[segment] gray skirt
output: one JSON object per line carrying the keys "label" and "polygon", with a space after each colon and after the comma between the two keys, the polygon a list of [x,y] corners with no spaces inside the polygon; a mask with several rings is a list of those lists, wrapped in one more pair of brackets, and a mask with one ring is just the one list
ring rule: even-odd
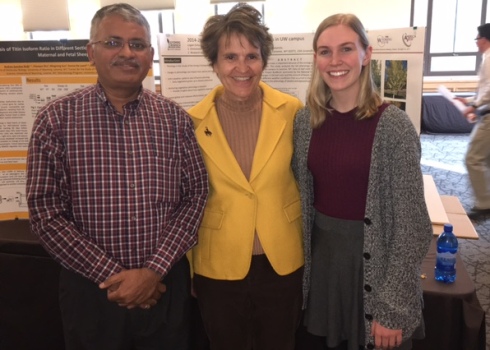
{"label": "gray skirt", "polygon": [[[307,307],[305,315],[305,325],[309,333],[319,336],[326,337],[326,346],[333,348],[347,340],[347,350],[357,350],[365,345],[365,333],[363,295],[363,261],[362,256],[363,250],[364,224],[362,220],[356,221],[339,219],[326,216],[316,211],[315,222],[311,239],[312,258],[311,267],[311,283]],[[404,349],[412,349],[412,340],[408,339],[396,349]]]}
{"label": "gray skirt", "polygon": [[311,239],[312,258],[311,273],[311,284],[305,318],[305,325],[311,334],[326,337],[328,347],[338,346],[342,341],[348,340],[348,350],[358,350],[359,346],[363,346],[365,338],[363,304],[363,263],[362,259],[363,245],[363,222],[332,218],[317,212]]}

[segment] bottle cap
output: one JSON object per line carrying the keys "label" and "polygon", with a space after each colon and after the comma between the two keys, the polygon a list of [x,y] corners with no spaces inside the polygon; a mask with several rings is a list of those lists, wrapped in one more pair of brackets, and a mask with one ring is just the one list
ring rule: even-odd
{"label": "bottle cap", "polygon": [[444,225],[444,232],[452,232],[453,230],[453,225],[451,224],[447,223],[445,224]]}

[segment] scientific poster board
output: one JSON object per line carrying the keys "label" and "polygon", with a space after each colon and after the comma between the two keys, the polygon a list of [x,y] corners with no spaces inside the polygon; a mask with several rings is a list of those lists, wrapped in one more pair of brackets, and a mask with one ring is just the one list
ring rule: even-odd
{"label": "scientific poster board", "polygon": [[0,216],[0,220],[7,220],[17,218],[28,218],[25,194],[25,178],[27,147],[34,119],[38,109],[53,99],[74,90],[96,82],[96,74],[94,68],[89,64],[86,49],[87,40],[72,40],[68,41],[14,41],[0,42]]}
{"label": "scientific poster board", "polygon": [[[413,28],[403,28],[368,31],[368,37],[373,48],[372,65],[376,83],[384,99],[406,111],[413,123],[418,133],[420,132],[423,73],[423,59],[425,39],[425,27]],[[162,34],[159,38],[159,47],[162,94],[176,101],[187,109],[201,100],[219,81],[209,64],[202,54],[199,35],[186,35],[178,34],[166,36]],[[298,97],[304,104],[313,63],[312,32],[302,34],[274,34],[274,50],[261,79],[273,87]]]}
{"label": "scientific poster board", "polygon": [[[25,193],[26,178],[25,177],[27,148],[35,116],[40,108],[54,99],[73,91],[97,83],[97,74],[95,69],[89,62],[86,49],[87,39],[80,40],[46,41],[12,41],[0,42],[0,220],[8,220],[28,217]],[[152,68],[142,84],[145,88],[155,91],[155,84]]]}
{"label": "scientific poster board", "polygon": [[423,84],[423,60],[425,40],[425,27],[410,27],[404,28],[368,31],[368,37],[373,49],[372,61],[371,63],[375,82],[379,89],[383,98],[387,101],[396,105],[407,113],[414,125],[418,133],[420,133]]}
{"label": "scientific poster board", "polygon": [[[162,34],[159,38],[159,46],[161,81],[161,90],[163,95],[174,100],[187,109],[199,102],[211,89],[220,83],[209,64],[202,54],[199,35],[182,35],[178,34],[166,36]],[[297,97],[304,102],[313,64],[313,53],[312,44],[313,34],[286,34],[274,35],[274,50],[263,73],[262,80],[273,87]]]}

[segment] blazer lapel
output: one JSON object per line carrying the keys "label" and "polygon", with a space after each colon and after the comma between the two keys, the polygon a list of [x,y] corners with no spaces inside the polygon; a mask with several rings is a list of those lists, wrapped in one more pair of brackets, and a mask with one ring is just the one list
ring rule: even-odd
{"label": "blazer lapel", "polygon": [[201,148],[207,159],[211,162],[232,181],[247,189],[251,189],[250,184],[243,173],[233,153],[230,148],[216,113],[210,113],[207,117],[202,120],[195,130],[196,137]]}
{"label": "blazer lapel", "polygon": [[269,107],[266,103],[262,106],[264,107],[260,128],[258,139],[254,155],[253,163],[250,178],[251,183],[259,174],[264,167],[274,151],[285,129],[286,121],[282,118],[277,110]]}

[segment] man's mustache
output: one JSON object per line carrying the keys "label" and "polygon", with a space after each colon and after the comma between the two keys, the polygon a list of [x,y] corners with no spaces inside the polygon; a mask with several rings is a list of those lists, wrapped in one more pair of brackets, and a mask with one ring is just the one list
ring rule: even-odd
{"label": "man's mustache", "polygon": [[137,61],[133,59],[115,59],[117,60],[113,61],[111,65],[114,66],[118,66],[127,65],[131,66],[135,68],[139,68],[140,67],[140,63]]}

